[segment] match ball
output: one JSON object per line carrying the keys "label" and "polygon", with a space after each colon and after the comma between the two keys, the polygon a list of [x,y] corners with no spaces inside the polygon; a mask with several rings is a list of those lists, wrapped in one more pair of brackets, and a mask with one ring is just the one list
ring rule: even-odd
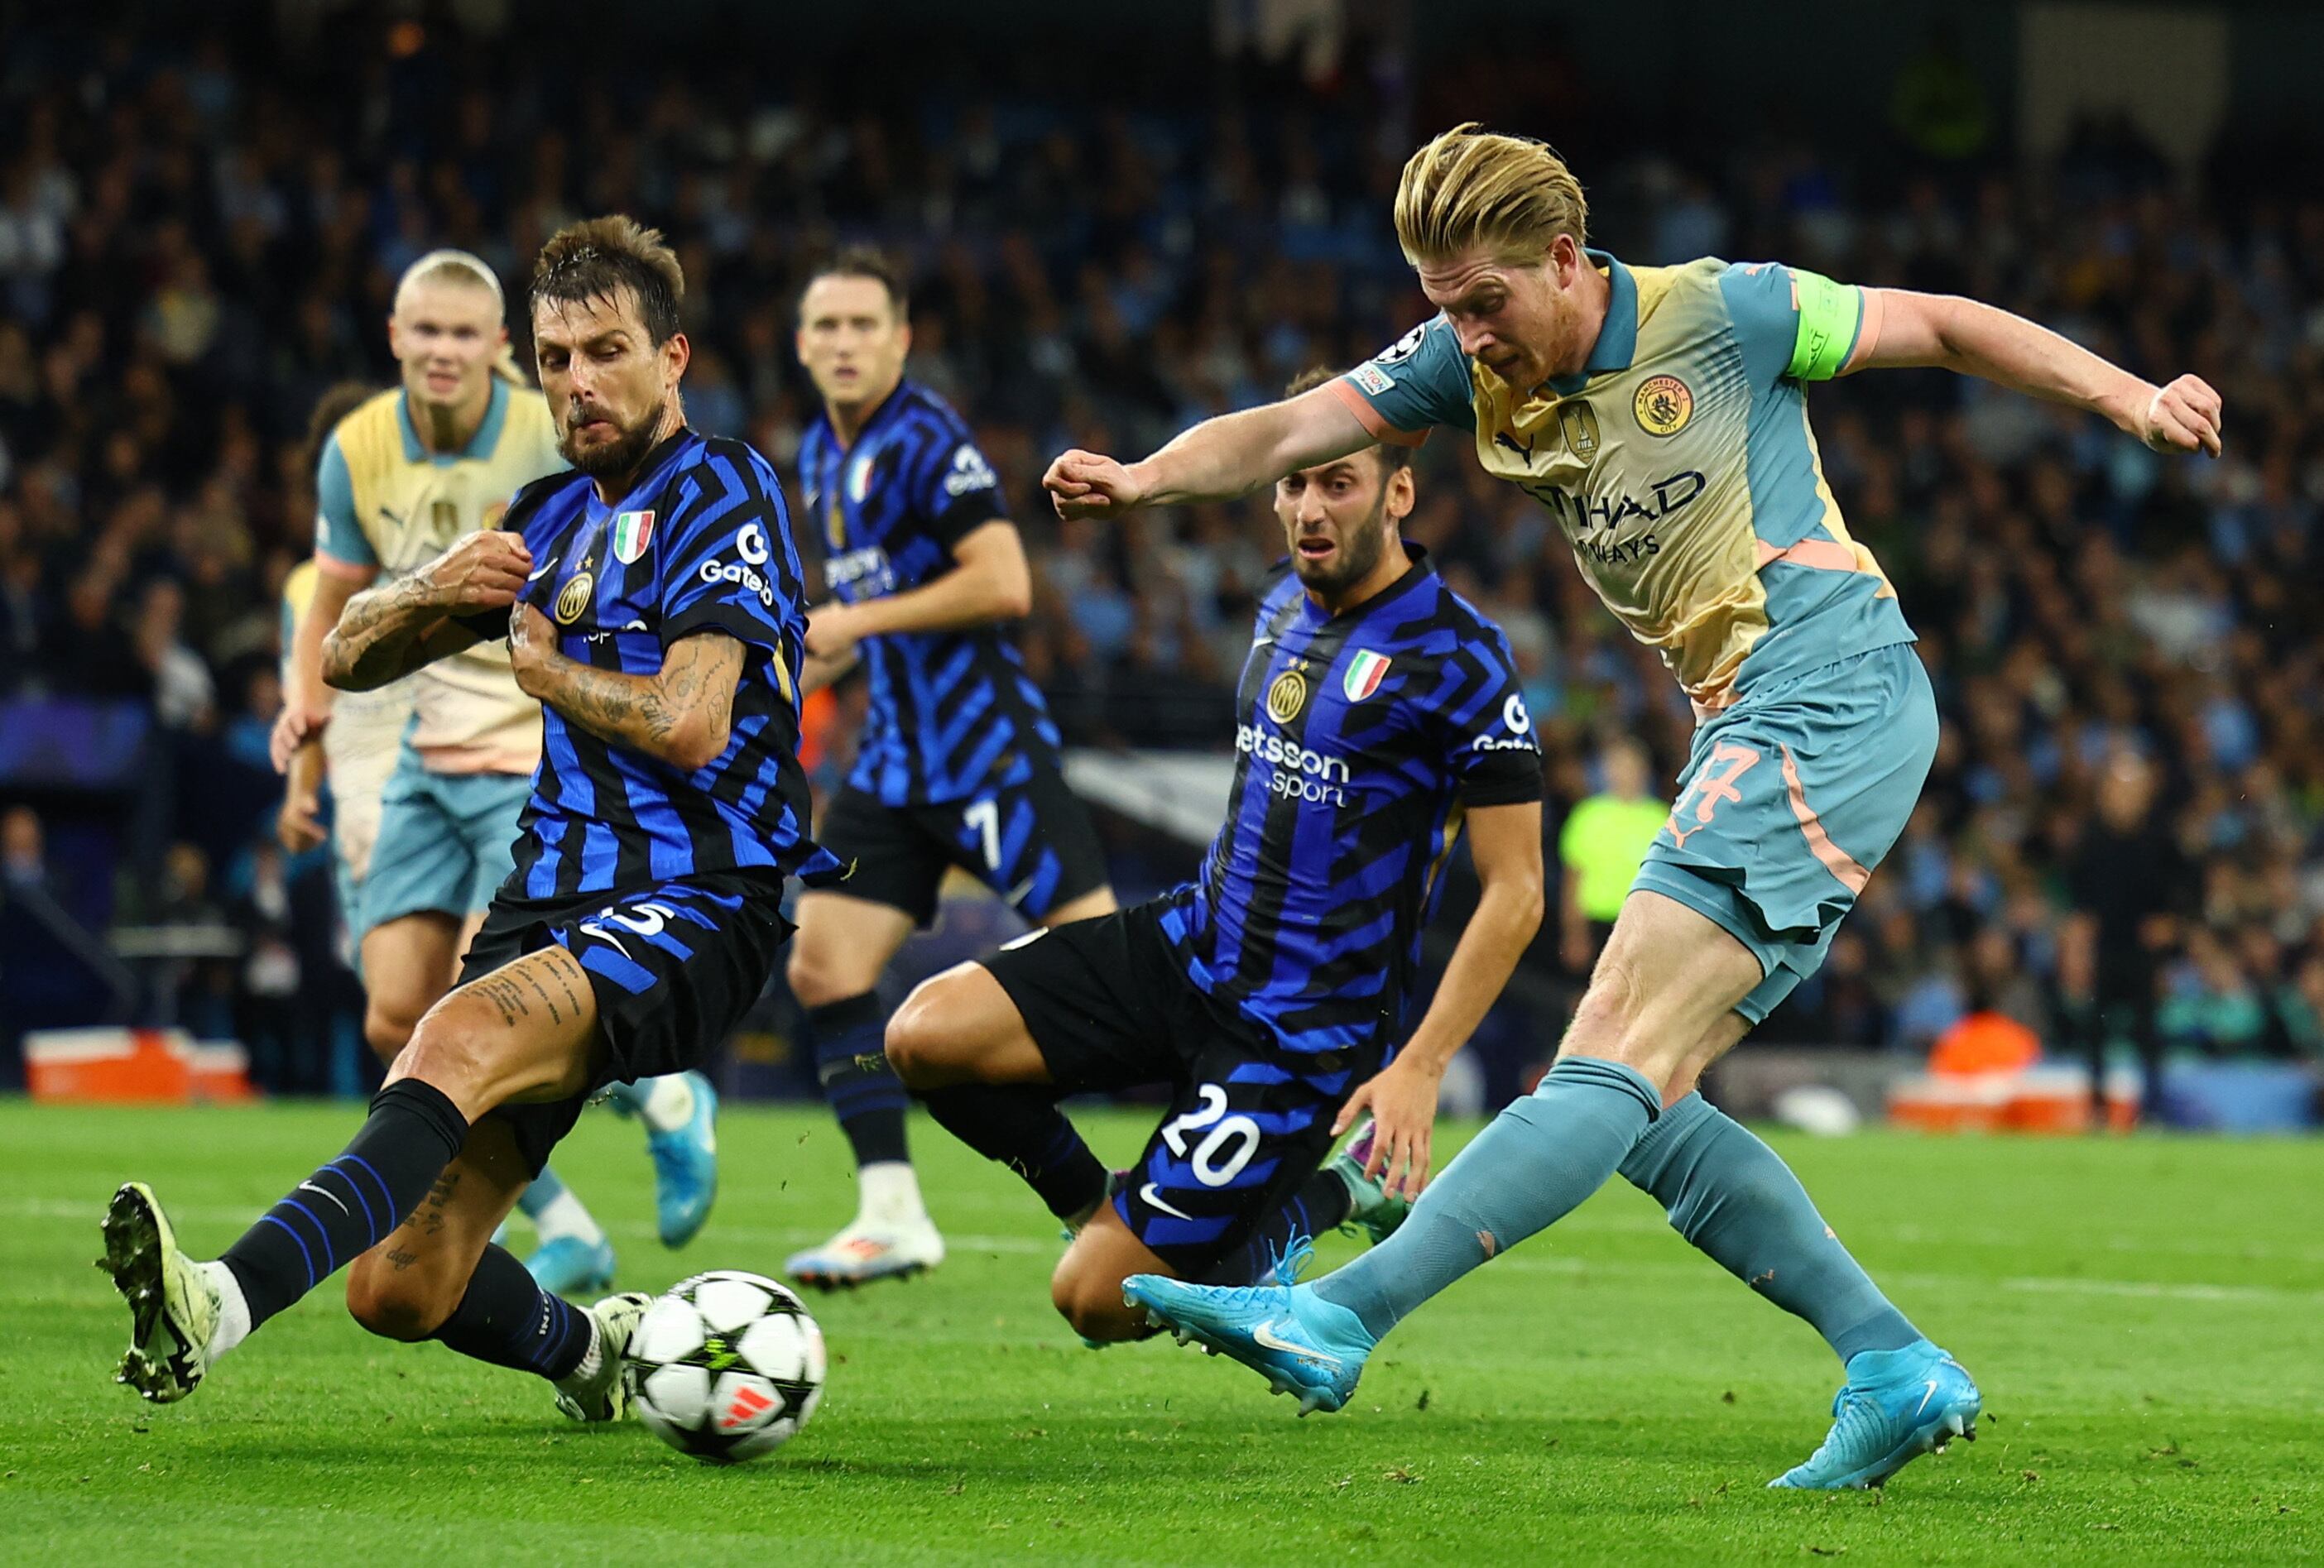
{"label": "match ball", "polygon": [[719,1270],[696,1275],[674,1287],[651,1305],[627,1344],[623,1358],[635,1407],[646,1425],[670,1445],[707,1463],[734,1463],[771,1453],[803,1429],[819,1402],[827,1364],[820,1329],[797,1296],[781,1284],[752,1273]]}

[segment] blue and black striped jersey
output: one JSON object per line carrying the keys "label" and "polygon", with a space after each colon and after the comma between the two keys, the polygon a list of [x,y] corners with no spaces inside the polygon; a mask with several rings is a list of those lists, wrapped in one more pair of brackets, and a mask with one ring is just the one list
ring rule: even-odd
{"label": "blue and black striped jersey", "polygon": [[1444,584],[1415,545],[1408,570],[1381,595],[1337,616],[1324,614],[1286,569],[1264,597],[1238,695],[1237,767],[1229,815],[1196,880],[1167,896],[1162,927],[1195,985],[1272,1032],[1287,1049],[1308,1054],[1400,1043],[1426,919],[1464,808],[1535,801],[1543,796],[1542,759],[1504,634]]}
{"label": "blue and black striped jersey", "polygon": [[808,789],[798,760],[798,698],[791,672],[799,666],[804,632],[801,571],[779,481],[770,465],[747,444],[679,431],[649,456],[639,483],[614,504],[601,503],[589,478],[568,471],[540,480],[519,492],[502,525],[521,533],[535,566],[526,597],[554,623],[564,655],[598,669],[641,676],[659,670],[667,650],[687,636],[713,630],[738,639],[749,650],[733,704],[731,740],[715,761],[690,773],[598,737],[545,706],[542,756],[521,824],[514,879],[522,897],[541,898],[629,890],[700,873],[758,870],[821,881],[840,875],[839,864],[808,837]]}
{"label": "blue and black striped jersey", "polygon": [[[852,446],[843,447],[826,416],[816,419],[803,438],[798,460],[807,510],[823,530],[828,590],[850,604],[922,585],[951,569],[953,546],[979,526],[1006,515],[999,480],[960,416],[936,395],[906,379],[874,411]],[[948,632],[895,633],[866,639],[860,646],[869,678],[869,710],[850,784],[891,807],[948,803],[1023,782],[1036,764],[1057,765],[1059,733],[1013,646],[999,627],[989,625]]]}

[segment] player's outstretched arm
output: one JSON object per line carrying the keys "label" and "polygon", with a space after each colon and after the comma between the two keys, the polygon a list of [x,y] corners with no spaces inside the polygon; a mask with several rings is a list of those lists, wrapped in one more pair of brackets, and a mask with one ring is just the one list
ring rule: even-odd
{"label": "player's outstretched arm", "polygon": [[2156,450],[2220,454],[2223,404],[2219,394],[2201,379],[2188,374],[2159,388],[2044,327],[1999,309],[1966,299],[1895,290],[1867,290],[1865,342],[1843,374],[1867,368],[1934,366],[1979,377],[2028,394],[2095,411]]}
{"label": "player's outstretched arm", "polygon": [[516,534],[487,530],[465,538],[415,573],[354,596],[323,645],[323,678],[340,690],[373,690],[438,659],[476,645],[484,636],[459,618],[509,606],[522,590],[532,565],[530,555]]}
{"label": "player's outstretched arm", "polygon": [[1353,412],[1327,384],[1282,401],[1213,418],[1193,426],[1142,462],[1124,465],[1111,457],[1074,448],[1054,460],[1042,481],[1060,517],[1116,518],[1139,507],[1236,499],[1273,483],[1283,475],[1345,457],[1376,442]]}
{"label": "player's outstretched arm", "polygon": [[1386,1173],[1388,1189],[1416,1197],[1426,1184],[1439,1083],[1452,1060],[1480,1023],[1538,929],[1545,909],[1541,807],[1538,801],[1470,808],[1466,825],[1482,890],[1425,1016],[1391,1065],[1356,1090],[1334,1123],[1335,1137],[1368,1110],[1379,1124],[1367,1174]]}
{"label": "player's outstretched arm", "polygon": [[521,603],[512,611],[510,640],[512,669],[520,687],[593,734],[689,773],[706,766],[724,752],[730,740],[733,701],[744,667],[745,645],[735,637],[713,630],[696,631],[667,649],[661,669],[651,676],[628,675],[583,664],[558,651],[554,629],[535,605]]}

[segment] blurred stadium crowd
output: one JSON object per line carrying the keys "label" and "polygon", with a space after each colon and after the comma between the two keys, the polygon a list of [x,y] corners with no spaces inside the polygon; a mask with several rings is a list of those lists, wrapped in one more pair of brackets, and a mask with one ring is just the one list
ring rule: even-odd
{"label": "blurred stadium crowd", "polygon": [[[1206,413],[1265,399],[1311,364],[1347,364],[1395,339],[1425,310],[1393,244],[1387,204],[1423,97],[1385,115],[1379,82],[1256,71],[1228,109],[1142,81],[1116,106],[1069,114],[995,80],[913,96],[835,91],[808,70],[693,75],[623,67],[621,91],[579,92],[556,47],[472,71],[443,29],[282,41],[213,35],[168,48],[96,43],[17,15],[0,80],[0,687],[17,724],[69,696],[144,704],[156,727],[110,860],[61,848],[67,830],[20,807],[0,830],[7,885],[51,889],[94,923],[230,917],[254,942],[191,1001],[278,1028],[330,960],[266,835],[278,788],[265,763],[281,581],[312,534],[309,410],[336,382],[391,380],[383,325],[399,269],[440,244],[474,249],[517,284],[539,240],[574,215],[626,209],[669,230],[687,270],[693,423],[752,439],[788,473],[809,406],[788,334],[802,269],[843,237],[886,244],[914,273],[912,374],[967,411],[1014,493],[1040,584],[1023,646],[1074,742],[1219,747],[1257,586],[1277,552],[1260,503],[1060,528],[1035,488],[1048,455],[1067,445],[1141,453]],[[2152,379],[2191,369],[2222,390],[2230,413],[2225,461],[2169,464],[2094,424],[1932,373],[1846,382],[1815,393],[1823,456],[1844,511],[1894,578],[1941,695],[1946,738],[1924,804],[1825,970],[1763,1032],[1794,1041],[1923,1045],[1969,1008],[1997,1008],[2063,1047],[2092,1030],[2217,1055],[2324,1055],[2324,204],[2203,194],[2120,126],[2092,126],[2051,167],[1917,155],[1893,139],[1695,141],[1680,160],[1508,104],[1499,124],[1560,137],[1591,186],[1599,242],[1641,264],[1706,254],[1791,260],[1850,281],[1963,291],[2051,322]],[[1659,782],[1676,772],[1691,722],[1674,684],[1589,595],[1544,512],[1441,440],[1423,455],[1413,534],[1512,638],[1548,745],[1553,820],[1600,786],[1600,753],[1615,736],[1644,741]],[[821,777],[837,779],[852,717],[828,720]],[[1536,968],[1563,964],[1553,919]]]}

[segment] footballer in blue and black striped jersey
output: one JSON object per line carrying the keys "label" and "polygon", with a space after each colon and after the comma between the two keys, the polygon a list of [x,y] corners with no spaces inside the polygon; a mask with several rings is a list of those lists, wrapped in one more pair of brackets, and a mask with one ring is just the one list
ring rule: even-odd
{"label": "footballer in blue and black striped jersey", "polygon": [[1443,582],[1417,545],[1406,545],[1411,565],[1390,588],[1353,613],[1327,614],[1286,570],[1265,595],[1238,695],[1237,767],[1229,817],[1195,880],[1163,899],[1159,928],[1193,984],[1299,1056],[1391,1051],[1417,976],[1421,937],[1445,857],[1469,808],[1541,800],[1542,759],[1504,634]]}
{"label": "footballer in blue and black striped jersey", "polygon": [[[1201,1277],[1312,1172],[1329,1148],[1333,1119],[1350,1092],[1394,1061],[1417,988],[1421,940],[1449,851],[1471,812],[1524,806],[1536,833],[1543,764],[1503,634],[1445,585],[1415,545],[1392,586],[1351,610],[1326,612],[1287,569],[1265,595],[1238,694],[1237,767],[1228,816],[1194,881],[1121,914],[1066,927],[983,961],[1024,1019],[1057,1085],[1098,1092],[1162,1080],[1178,1087],[1170,1115],[1111,1202],[1133,1235],[1181,1277]],[[1219,1145],[1206,1129],[1250,1130]]]}
{"label": "footballer in blue and black striped jersey", "polygon": [[817,835],[853,868],[844,893],[803,897],[788,971],[816,1052],[819,1077],[858,1162],[859,1214],[826,1243],[792,1256],[786,1272],[809,1285],[853,1285],[934,1267],[944,1252],[908,1159],[904,1093],[881,1055],[886,1013],[876,990],[889,961],[913,928],[934,921],[942,880],[955,867],[979,879],[1030,922],[1050,925],[1110,912],[1114,905],[1094,828],[1062,778],[1059,733],[1005,629],[1029,606],[1030,574],[997,475],[962,417],[933,392],[902,374],[911,336],[901,274],[873,252],[850,251],[815,273],[800,300],[798,348],[824,402],[803,438],[798,459],[806,520],[823,547],[829,601],[809,617],[810,681],[854,659],[865,673],[866,710],[853,770],[821,817]]}
{"label": "footballer in blue and black striped jersey", "polygon": [[802,660],[804,613],[799,565],[779,479],[767,461],[747,444],[680,430],[649,455],[637,484],[618,502],[604,503],[583,474],[555,475],[520,491],[502,526],[522,536],[536,565],[525,596],[554,622],[559,651],[588,666],[635,675],[659,670],[669,646],[701,631],[723,632],[750,650],[733,700],[731,737],[720,756],[685,776],[627,752],[547,706],[542,761],[522,816],[515,873],[506,890],[525,899],[562,899],[634,889],[674,877],[760,872],[827,880],[841,868],[809,836],[809,793],[798,761],[798,701],[793,672]]}
{"label": "footballer in blue and black striped jersey", "polygon": [[[463,981],[487,973],[544,939],[568,947],[589,976],[608,1043],[610,1082],[683,1070],[706,1055],[762,990],[790,924],[779,913],[786,878],[835,884],[846,869],[809,836],[809,794],[798,753],[804,619],[799,567],[777,475],[750,446],[680,429],[649,452],[627,493],[607,502],[585,473],[556,475],[521,490],[502,527],[521,536],[534,565],[522,598],[549,622],[558,654],[583,667],[634,677],[655,674],[685,639],[718,632],[743,646],[724,748],[701,765],[683,769],[605,738],[555,701],[545,702],[542,758],[521,823],[514,866],[466,955]],[[507,1108],[540,1154],[569,1127],[569,1106]]]}
{"label": "footballer in blue and black striped jersey", "polygon": [[[888,1035],[890,1058],[948,1130],[1020,1174],[1078,1235],[1053,1285],[1059,1308],[1093,1342],[1139,1336],[1120,1292],[1129,1272],[1242,1284],[1283,1270],[1306,1234],[1351,1220],[1385,1235],[1425,1170],[1436,1077],[1496,997],[1540,920],[1542,760],[1507,640],[1398,535],[1415,485],[1402,456],[1376,447],[1279,481],[1274,503],[1293,556],[1264,593],[1237,694],[1236,760],[1227,816],[1196,879],[1144,905],[1027,938],[926,983],[900,1010]],[[1056,1108],[1056,1096],[1159,1083],[1176,1092],[1167,1114],[1135,1165],[1109,1179]],[[1425,1017],[1414,1019],[1423,935],[1449,853],[1470,826],[1483,895]],[[1379,1123],[1325,1167],[1335,1127],[1357,1100]]]}
{"label": "footballer in blue and black striped jersey", "polygon": [[[185,1256],[151,1189],[133,1182],[117,1191],[106,1219],[107,1261],[134,1319],[122,1379],[158,1403],[190,1394],[212,1361],[344,1267],[350,1313],[376,1334],[436,1340],[463,1355],[549,1380],[567,1416],[611,1422],[627,1410],[622,1352],[650,1299],[623,1292],[581,1310],[551,1293],[492,1237],[595,1091],[699,1066],[761,993],[791,927],[780,910],[787,878],[836,881],[844,870],[808,835],[809,791],[797,755],[806,624],[801,573],[779,482],[767,462],[742,442],[702,438],[686,426],[679,388],[692,353],[679,325],[684,272],[659,234],[616,214],[567,226],[537,259],[529,297],[536,362],[567,472],[526,485],[496,528],[469,532],[431,562],[354,596],[323,643],[322,676],[338,689],[374,690],[432,662],[504,635],[516,686],[544,706],[544,742],[511,872],[468,946],[459,984],[422,1016],[352,1143],[288,1193],[216,1261]],[[706,1135],[715,1102],[705,1084],[687,1117]]]}
{"label": "footballer in blue and black striped jersey", "polygon": [[[1001,893],[1029,919],[1039,920],[1105,882],[1082,810],[1062,787],[1059,733],[1001,622],[870,634],[855,642],[868,686],[864,724],[844,794],[834,807],[826,835],[860,865],[853,895],[888,900],[927,923],[945,865],[958,863]],[[826,414],[811,423],[800,445],[799,472],[806,509],[826,549],[825,585],[839,604],[857,605],[922,586],[957,568],[954,549],[982,527],[1007,520],[1001,482],[961,417],[931,391],[903,379],[844,444]]]}

